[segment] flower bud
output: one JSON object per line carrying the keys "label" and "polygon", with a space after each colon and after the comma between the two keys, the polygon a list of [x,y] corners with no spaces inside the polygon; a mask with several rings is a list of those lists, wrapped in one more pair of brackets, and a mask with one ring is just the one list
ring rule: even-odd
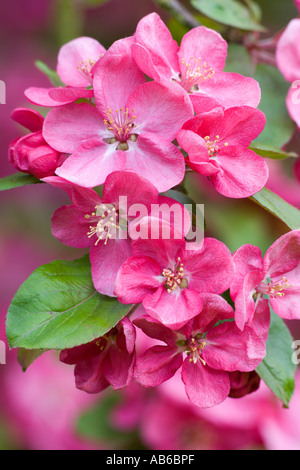
{"label": "flower bud", "polygon": [[255,391],[259,388],[260,382],[260,378],[255,371],[249,372],[244,372],[236,371],[229,374],[230,381],[231,387],[229,397],[234,398],[240,398]]}
{"label": "flower bud", "polygon": [[58,152],[48,145],[44,139],[42,133],[43,117],[35,111],[21,108],[13,112],[12,117],[15,121],[25,126],[33,132],[25,136],[14,140],[9,147],[9,161],[17,170],[31,174],[38,178],[41,178],[54,175],[57,168],[62,165],[67,156]]}

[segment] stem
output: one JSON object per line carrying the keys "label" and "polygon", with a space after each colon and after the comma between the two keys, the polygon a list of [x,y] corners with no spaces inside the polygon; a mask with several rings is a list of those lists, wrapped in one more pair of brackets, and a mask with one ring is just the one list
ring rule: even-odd
{"label": "stem", "polygon": [[193,28],[199,26],[201,23],[191,14],[187,8],[182,5],[178,0],[154,0],[158,5],[163,8],[170,12],[175,19],[189,28]]}

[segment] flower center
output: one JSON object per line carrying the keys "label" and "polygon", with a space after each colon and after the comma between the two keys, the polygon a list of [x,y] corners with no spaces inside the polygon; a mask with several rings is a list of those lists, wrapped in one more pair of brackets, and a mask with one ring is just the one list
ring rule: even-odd
{"label": "flower center", "polygon": [[95,234],[97,238],[95,245],[97,245],[100,240],[104,241],[104,245],[107,245],[109,239],[116,239],[116,232],[119,228],[118,223],[119,216],[116,209],[113,205],[106,205],[102,204],[95,207],[97,211],[90,214],[86,214],[85,218],[90,220],[96,224],[89,226],[90,230],[87,234],[88,238],[92,238]]}
{"label": "flower center", "polygon": [[177,287],[182,288],[187,288],[187,281],[184,277],[183,279],[184,274],[183,263],[181,263],[181,259],[179,256],[177,259],[177,263],[174,268],[174,271],[169,268],[163,269],[162,276],[166,278],[165,285],[166,288],[168,293],[170,293],[176,289]]}
{"label": "flower center", "polygon": [[282,297],[286,294],[282,291],[287,289],[293,287],[293,285],[289,285],[289,281],[284,277],[278,281],[269,280],[271,281],[269,282],[261,282],[259,286],[255,289],[258,293],[262,293],[270,296],[270,298]]}
{"label": "flower center", "polygon": [[[210,136],[208,136],[204,137],[204,138],[208,151],[210,159],[216,157],[220,149],[219,145],[217,144],[221,136],[217,135],[215,137],[215,140],[209,140],[211,139]],[[228,146],[228,142],[224,143],[224,146]]]}
{"label": "flower center", "polygon": [[192,93],[199,90],[198,84],[208,79],[211,79],[215,73],[213,69],[207,65],[205,61],[203,63],[201,57],[197,59],[192,57],[187,61],[182,58],[182,63],[183,67],[180,68],[182,72],[179,77],[181,82],[181,86],[187,91]]}
{"label": "flower center", "polygon": [[[82,75],[86,78],[92,83],[92,76],[91,71],[97,62],[99,60],[92,60],[91,58],[87,60],[83,60],[79,62],[77,68]],[[103,55],[102,55],[98,58],[100,59]]]}
{"label": "flower center", "polygon": [[202,360],[201,353],[204,348],[206,343],[202,340],[203,336],[202,333],[198,333],[194,336],[192,336],[186,340],[186,348],[185,352],[189,357],[189,362],[193,362],[195,365],[199,360],[205,367],[206,363],[203,359]]}
{"label": "flower center", "polygon": [[137,126],[133,123],[136,118],[134,114],[134,110],[129,111],[128,108],[122,108],[113,112],[108,106],[107,111],[107,119],[104,119],[104,123],[108,130],[113,133],[114,137],[110,139],[107,139],[107,142],[111,144],[119,141],[120,143],[117,150],[128,150],[128,146],[127,141],[130,140],[134,142],[136,141],[138,136],[135,134],[133,134],[133,129]]}

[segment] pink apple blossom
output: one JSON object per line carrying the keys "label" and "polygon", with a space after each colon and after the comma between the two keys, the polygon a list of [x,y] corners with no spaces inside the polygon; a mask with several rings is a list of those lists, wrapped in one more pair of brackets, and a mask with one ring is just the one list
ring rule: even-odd
{"label": "pink apple blossom", "polygon": [[[91,247],[90,254],[93,281],[96,288],[99,292],[105,295],[113,296],[116,277],[119,268],[131,254],[131,241],[127,235],[127,219],[128,213],[122,213],[134,203],[139,203],[150,209],[151,203],[158,203],[158,193],[155,187],[135,173],[130,171],[124,172],[112,172],[107,178],[104,185],[102,198],[92,189],[76,186],[58,177],[47,178],[43,180],[68,192],[73,205],[69,206],[63,206],[54,213],[52,220],[52,234],[64,244],[77,248]],[[120,197],[126,197],[126,207],[120,207]]]}
{"label": "pink apple blossom", "polygon": [[179,88],[171,91],[159,83],[146,83],[144,75],[135,64],[131,52],[132,38],[128,38],[116,42],[100,61],[96,69],[93,83],[96,103],[96,108],[89,103],[73,104],[51,110],[45,121],[44,134],[46,141],[56,149],[71,154],[63,166],[56,174],[76,184],[87,187],[92,187],[102,184],[110,173],[117,170],[133,170],[156,186],[159,191],[166,191],[183,180],[185,170],[184,159],[179,149],[171,143],[184,122],[193,116],[191,104],[184,92]]}
{"label": "pink apple blossom", "polygon": [[188,231],[189,226],[186,220],[188,216],[182,205],[166,197],[159,197],[157,189],[145,179],[130,171],[118,171],[110,174],[105,180],[102,198],[93,189],[80,187],[58,177],[45,178],[44,181],[65,190],[72,201],[72,205],[59,208],[52,217],[52,234],[64,244],[77,248],[90,248],[90,257],[92,268],[92,275],[95,288],[104,295],[113,296],[117,273],[119,268],[131,254],[131,239],[127,232],[132,224],[136,223],[134,206],[138,209],[142,206],[150,214],[154,204],[163,208],[161,218],[164,219],[164,212],[167,223],[168,208],[176,204],[183,220],[178,219],[178,223],[182,223],[180,229]]}
{"label": "pink apple blossom", "polygon": [[133,52],[136,62],[144,73],[155,80],[168,86],[179,85],[188,93],[196,109],[209,110],[216,106],[221,105],[227,108],[236,105],[247,105],[255,107],[260,103],[260,91],[259,84],[253,79],[234,73],[223,73],[227,52],[227,44],[220,34],[203,26],[197,27],[185,34],[179,47],[177,42],[173,40],[170,32],[157,13],[152,13],[141,20],[138,24],[134,38]]}
{"label": "pink apple blossom", "polygon": [[125,304],[142,303],[147,313],[164,324],[172,328],[178,328],[202,311],[202,293],[223,293],[229,287],[232,274],[232,263],[230,251],[223,243],[211,238],[207,238],[199,245],[188,243],[190,249],[186,249],[186,242],[182,239],[135,240],[132,245],[132,255],[120,268],[117,278],[115,292],[120,302]]}
{"label": "pink apple blossom", "polygon": [[232,321],[226,321],[216,326],[216,322],[232,319],[233,311],[230,305],[220,296],[213,294],[203,296],[203,308],[201,313],[185,323],[181,328],[175,331],[168,328],[150,316],[139,317],[133,323],[140,328],[150,337],[163,341],[167,345],[157,345],[149,349],[137,359],[135,371],[135,378],[143,387],[156,386],[171,378],[180,367],[182,367],[182,379],[185,385],[186,394],[193,404],[204,408],[216,405],[224,401],[229,395],[231,386],[228,372],[238,371],[249,372],[254,370],[262,360],[266,352],[264,339],[256,334],[253,329],[247,327],[242,333]]}
{"label": "pink apple blossom", "polygon": [[106,335],[87,344],[64,350],[60,354],[60,360],[65,363],[70,364],[76,364],[74,372],[75,375],[76,387],[88,393],[97,393],[102,391],[110,385],[116,390],[128,386],[132,379],[135,362],[135,328],[128,317],[124,317],[117,326],[110,330]]}
{"label": "pink apple blossom", "polygon": [[260,110],[246,106],[229,108],[225,111],[219,107],[209,112],[198,115],[184,124],[183,128],[177,135],[178,142],[188,155],[186,162],[192,169],[201,174],[208,176],[216,190],[227,197],[238,198],[248,197],[259,191],[265,184],[268,178],[268,168],[265,160],[248,148],[250,144],[262,131],[265,125],[265,116]]}
{"label": "pink apple blossom", "polygon": [[18,138],[11,143],[9,149],[9,161],[14,167],[20,171],[31,174],[39,178],[41,178],[55,174],[55,170],[61,165],[66,158],[66,156],[50,147],[44,139],[42,134],[42,130],[44,119],[37,111],[24,108],[18,108],[13,111],[11,116],[13,120],[30,130],[31,133],[23,137]]}
{"label": "pink apple blossom", "polygon": [[87,37],[79,37],[62,46],[59,52],[58,56],[57,73],[63,83],[67,85],[66,87],[42,88],[31,87],[25,91],[25,95],[30,102],[41,106],[52,107],[61,106],[75,101],[81,98],[89,99],[94,96],[93,90],[91,89],[93,80],[93,71],[100,58],[105,54],[106,50],[97,40]]}
{"label": "pink apple blossom", "polygon": [[300,230],[294,230],[287,233],[281,237],[271,246],[263,258],[259,248],[249,244],[243,246],[236,251],[233,257],[235,268],[235,272],[230,289],[231,295],[236,307],[235,314],[235,318],[238,328],[243,329],[246,324],[250,324],[253,320],[254,316],[259,316],[258,310],[264,300],[260,298],[264,295],[268,297],[272,308],[280,317],[287,319],[300,319]]}

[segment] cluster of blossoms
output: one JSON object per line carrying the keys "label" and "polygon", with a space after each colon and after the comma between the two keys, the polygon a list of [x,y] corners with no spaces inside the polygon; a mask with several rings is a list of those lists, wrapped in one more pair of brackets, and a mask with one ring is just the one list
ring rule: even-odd
{"label": "cluster of blossoms", "polygon": [[[268,179],[268,168],[264,159],[248,148],[265,126],[265,115],[257,109],[260,99],[260,88],[255,80],[237,74],[223,72],[228,45],[218,33],[204,27],[195,28],[185,35],[179,47],[158,15],[150,14],[139,22],[134,36],[117,41],[106,51],[94,38],[79,38],[63,46],[59,53],[57,73],[66,86],[46,89],[29,88],[25,95],[33,104],[52,108],[45,119],[33,110],[17,109],[12,117],[33,133],[15,141],[10,146],[10,159],[14,166],[66,191],[73,204],[57,209],[52,220],[53,235],[64,244],[77,248],[89,248],[93,282],[98,292],[139,308],[124,318],[104,336],[89,343],[61,352],[61,361],[75,365],[76,387],[91,393],[99,392],[110,385],[117,389],[127,386],[133,378],[143,386],[156,386],[169,379],[181,368],[187,395],[192,402],[201,407],[213,406],[234,395],[241,373],[244,393],[252,390],[253,372],[265,356],[270,317],[268,297],[275,312],[283,318],[299,318],[300,250],[300,229],[280,237],[263,258],[258,248],[246,244],[233,255],[223,243],[207,237],[199,244],[185,239],[190,228],[185,207],[163,194],[183,181],[187,166],[208,178],[218,192],[232,198],[249,197],[262,189]],[[136,358],[136,328],[145,333],[154,344]],[[222,296],[229,288],[235,310]],[[168,237],[159,236],[165,227],[169,228]],[[158,236],[148,235],[155,226]],[[152,206],[159,206],[160,210],[154,214]]]}

